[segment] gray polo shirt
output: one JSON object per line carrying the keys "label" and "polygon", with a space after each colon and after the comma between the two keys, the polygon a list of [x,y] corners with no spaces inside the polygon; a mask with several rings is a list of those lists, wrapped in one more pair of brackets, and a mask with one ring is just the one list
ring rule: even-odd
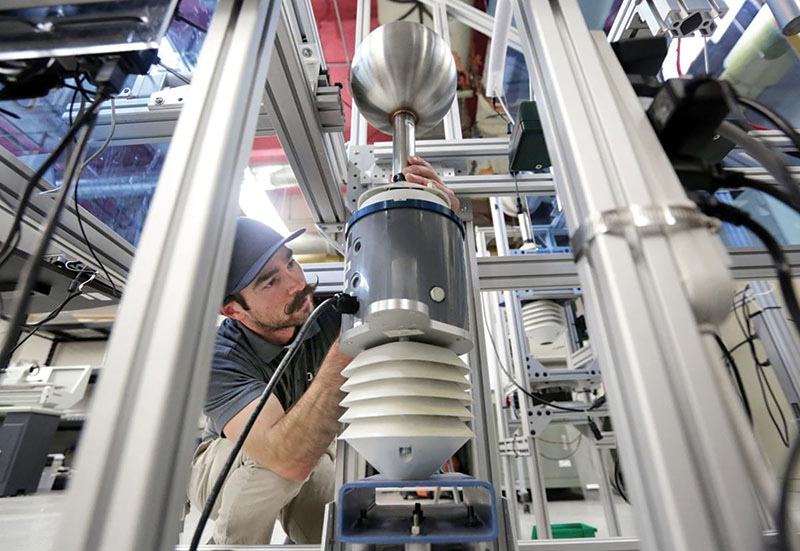
{"label": "gray polo shirt", "polygon": [[[239,322],[231,319],[225,319],[217,331],[210,378],[204,410],[207,420],[203,439],[222,436],[223,427],[242,409],[260,396],[288,348],[271,344]],[[273,392],[286,412],[296,403],[307,389],[339,332],[341,323],[341,315],[329,309],[310,327],[292,362],[287,368]]]}

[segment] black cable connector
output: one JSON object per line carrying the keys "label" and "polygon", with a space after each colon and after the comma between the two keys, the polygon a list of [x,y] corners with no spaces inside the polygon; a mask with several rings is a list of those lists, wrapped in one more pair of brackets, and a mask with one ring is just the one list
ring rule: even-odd
{"label": "black cable connector", "polygon": [[342,314],[348,314],[352,315],[357,313],[359,309],[359,302],[356,296],[343,293],[337,293],[334,297],[333,309]]}

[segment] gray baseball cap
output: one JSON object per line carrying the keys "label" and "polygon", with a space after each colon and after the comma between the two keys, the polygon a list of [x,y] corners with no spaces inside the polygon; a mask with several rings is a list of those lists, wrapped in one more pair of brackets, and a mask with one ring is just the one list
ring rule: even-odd
{"label": "gray baseball cap", "polygon": [[304,233],[306,229],[301,229],[286,237],[259,221],[249,218],[242,217],[237,220],[237,226],[235,239],[226,286],[226,297],[239,292],[247,286],[257,275],[262,268],[282,246]]}

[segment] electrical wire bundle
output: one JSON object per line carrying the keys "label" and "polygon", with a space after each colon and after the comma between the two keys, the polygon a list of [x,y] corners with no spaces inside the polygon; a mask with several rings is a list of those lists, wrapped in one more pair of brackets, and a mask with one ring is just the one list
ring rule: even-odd
{"label": "electrical wire bundle", "polygon": [[[54,204],[47,215],[37,244],[23,266],[14,292],[15,302],[14,307],[8,318],[10,329],[6,334],[0,352],[0,370],[4,370],[9,363],[12,353],[18,346],[17,341],[23,329],[33,289],[41,269],[41,261],[45,254],[66,203],[69,191],[72,185],[76,184],[82,170],[86,166],[85,157],[90,135],[95,125],[97,115],[104,101],[111,97],[112,87],[106,83],[100,82],[94,97],[86,109],[82,109],[53,151],[29,179],[20,197],[9,231],[0,248],[0,268],[6,263],[13,253],[20,240],[22,227],[22,219],[35,189],[40,180],[66,150],[70,148],[65,165],[63,181],[54,198]],[[79,209],[76,203],[82,234],[96,260],[105,273],[112,285],[116,288],[113,282],[91,246],[82,225]],[[115,61],[109,61],[107,65],[109,72],[113,72]],[[76,86],[81,89],[80,79],[76,79]],[[82,91],[83,99],[89,99],[86,92]]]}
{"label": "electrical wire bundle", "polygon": [[[757,222],[746,212],[734,206],[720,201],[710,193],[722,188],[736,188],[745,187],[768,193],[800,213],[800,189],[776,154],[741,128],[729,122],[723,122],[719,127],[719,133],[740,145],[767,170],[780,185],[781,189],[734,174],[722,171],[721,167],[679,159],[676,163],[676,170],[689,195],[704,214],[749,230],[761,241],[771,257],[786,307],[796,328],[800,333],[800,307],[792,282],[790,265],[779,243],[767,229]],[[789,123],[777,114],[751,99],[739,96],[728,83],[719,83],[725,102],[745,129],[751,125],[744,115],[744,109],[750,109],[765,117],[789,138],[796,149],[800,152],[800,138]],[[763,369],[765,364],[757,358],[746,300],[741,300],[745,321],[739,320],[738,311],[734,308],[740,327],[751,350],[760,386],[770,417],[784,444],[788,447],[790,438],[785,418],[778,407],[782,423],[778,423],[769,404],[767,390],[770,394],[774,404],[778,404]],[[777,514],[777,522],[779,549],[789,550],[789,520],[788,515],[789,483],[794,469],[800,458],[800,438],[795,438],[783,473],[784,477]],[[732,356],[719,339],[718,343],[734,372],[738,372]],[[746,401],[744,390],[740,385],[741,398]]]}
{"label": "electrical wire bundle", "polygon": [[[742,299],[735,303],[733,311],[738,325],[746,340],[742,341],[748,345],[755,369],[763,399],[769,416],[785,448],[790,448],[790,436],[787,421],[765,372],[764,367],[769,365],[769,361],[761,361],[758,357],[755,346],[755,341],[757,337],[754,333],[751,323],[752,315],[749,308],[747,293],[750,284],[745,287]],[[780,421],[779,425],[769,400],[775,405]],[[742,319],[740,319],[739,308],[741,308]]]}
{"label": "electrical wire bundle", "polygon": [[[87,270],[85,267],[80,269],[75,277],[70,283],[68,287],[67,293],[61,303],[42,319],[32,324],[23,324],[23,329],[29,333],[13,346],[10,352],[11,355],[40,330],[44,325],[56,318],[71,301],[81,295],[85,286],[96,278],[96,271],[92,270]],[[85,274],[89,274],[89,278],[81,281],[81,277]]]}

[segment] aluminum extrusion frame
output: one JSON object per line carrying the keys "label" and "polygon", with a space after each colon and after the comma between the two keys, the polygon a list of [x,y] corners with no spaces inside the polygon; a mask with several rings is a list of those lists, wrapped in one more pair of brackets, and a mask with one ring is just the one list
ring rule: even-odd
{"label": "aluminum extrusion frame", "polygon": [[250,151],[281,5],[276,0],[224,0],[218,3],[193,79],[197,92],[187,101],[168,152],[108,348],[106,364],[113,366],[102,378],[83,437],[87,444],[78,451],[78,472],[69,492],[59,542],[69,550],[116,549],[122,551],[171,548],[175,543],[198,419],[209,375],[216,319],[234,238],[238,185]]}

